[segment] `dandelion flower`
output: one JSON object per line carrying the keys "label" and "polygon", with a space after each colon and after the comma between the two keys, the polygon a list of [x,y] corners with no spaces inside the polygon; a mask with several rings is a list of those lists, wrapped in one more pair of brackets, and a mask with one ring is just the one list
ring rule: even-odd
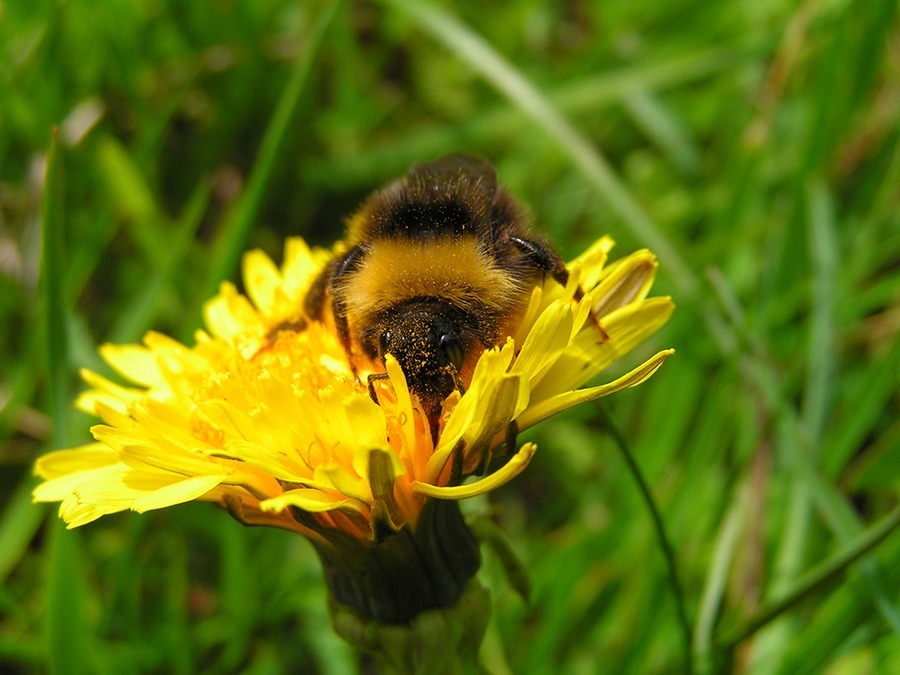
{"label": "dandelion flower", "polygon": [[[128,508],[141,513],[195,500],[215,502],[242,523],[284,528],[308,536],[321,556],[332,597],[362,616],[388,623],[407,622],[425,609],[445,607],[459,598],[480,565],[478,546],[461,517],[456,501],[491,491],[521,473],[537,449],[533,443],[505,449],[509,428],[525,429],[569,407],[637,385],[650,377],[673,351],[663,350],[609,384],[586,386],[590,381],[667,322],[674,306],[667,297],[647,298],[657,268],[653,254],[642,250],[607,266],[612,240],[604,237],[571,264],[567,289],[551,281],[537,287],[514,335],[481,355],[463,394],[455,392],[444,401],[436,437],[396,361],[388,357],[385,364],[390,383],[374,402],[365,385],[370,366],[350,363],[332,324],[311,322],[299,327],[297,314],[307,290],[329,258],[329,252],[310,249],[300,238],[288,239],[281,268],[260,251],[249,252],[242,263],[246,296],[227,282],[205,308],[206,330],[197,331],[193,347],[151,331],[140,345],[103,345],[100,355],[128,384],[122,385],[88,370],[81,374],[91,388],[80,396],[76,405],[103,421],[91,429],[94,443],[45,455],[35,465],[42,482],[33,492],[36,502],[60,502],[60,516],[73,528]],[[572,300],[579,285],[585,292],[580,301]]]}

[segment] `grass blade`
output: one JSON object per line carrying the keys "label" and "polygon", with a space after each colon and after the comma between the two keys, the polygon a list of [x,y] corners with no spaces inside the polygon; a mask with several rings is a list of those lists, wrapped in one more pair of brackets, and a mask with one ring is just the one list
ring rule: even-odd
{"label": "grass blade", "polygon": [[50,393],[51,414],[54,424],[53,441],[54,447],[61,447],[67,443],[68,431],[66,424],[70,407],[69,392],[70,365],[68,356],[67,315],[65,304],[65,263],[64,254],[66,247],[64,227],[63,182],[63,170],[58,158],[59,150],[56,130],[54,130],[50,148],[47,155],[43,202],[41,216],[42,234],[41,287],[42,292],[47,374]]}
{"label": "grass blade", "polygon": [[[51,413],[54,424],[53,445],[58,448],[68,444],[67,422],[70,406],[70,372],[64,285],[65,259],[65,238],[63,170],[59,157],[58,137],[55,129],[47,156],[42,215],[42,254],[41,277],[44,310],[43,319],[46,343],[47,377],[51,394]],[[70,673],[89,672],[85,631],[83,579],[80,570],[81,551],[78,535],[66,532],[63,522],[53,517],[48,557],[47,606],[45,625],[50,673]]]}
{"label": "grass blade", "polygon": [[713,652],[715,623],[725,592],[728,579],[728,572],[737,548],[747,509],[750,485],[748,484],[736,491],[734,500],[725,517],[716,540],[716,547],[701,597],[700,606],[694,628],[693,641],[695,664],[700,673],[713,672],[712,656]]}

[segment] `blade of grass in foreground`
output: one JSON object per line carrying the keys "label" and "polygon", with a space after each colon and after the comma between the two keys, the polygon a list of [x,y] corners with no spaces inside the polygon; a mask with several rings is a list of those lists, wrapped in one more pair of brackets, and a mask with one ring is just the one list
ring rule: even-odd
{"label": "blade of grass in foreground", "polygon": [[[63,170],[59,158],[57,134],[55,129],[47,157],[43,207],[41,216],[43,245],[41,266],[42,298],[47,364],[47,379],[51,394],[51,414],[54,425],[53,448],[63,447],[68,443],[69,389],[70,375],[64,294],[65,249],[63,194]],[[81,555],[80,540],[77,534],[66,532],[63,522],[54,515],[50,524],[51,531],[47,564],[47,610],[44,618],[47,644],[49,669],[51,673],[91,672],[87,662],[86,625],[84,621],[84,585],[80,567]]]}
{"label": "blade of grass in foreground", "polygon": [[8,576],[21,558],[22,554],[27,550],[40,524],[44,512],[32,503],[31,494],[33,487],[33,480],[29,477],[25,477],[10,495],[0,516],[0,585],[5,585]]}
{"label": "blade of grass in foreground", "polygon": [[43,203],[41,212],[42,234],[41,285],[48,385],[50,390],[51,415],[54,423],[53,444],[57,447],[63,446],[68,440],[67,422],[69,406],[69,368],[66,313],[64,303],[65,265],[64,256],[65,246],[63,192],[63,170],[58,158],[58,143],[56,130],[54,130],[49,151],[47,155]]}

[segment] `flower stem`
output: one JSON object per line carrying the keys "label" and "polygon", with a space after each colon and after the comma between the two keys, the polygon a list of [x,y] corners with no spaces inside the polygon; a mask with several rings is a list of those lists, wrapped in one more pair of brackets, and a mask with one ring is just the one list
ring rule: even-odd
{"label": "flower stem", "polygon": [[685,606],[683,590],[679,578],[674,552],[667,535],[662,517],[647,483],[631,451],[627,440],[605,408],[599,402],[596,406],[600,413],[608,431],[618,446],[651,515],[657,538],[667,566],[669,581],[676,607],[677,617],[680,626],[685,657],[685,674],[691,675],[693,671],[692,660],[692,633]]}
{"label": "flower stem", "polygon": [[337,634],[363,653],[371,655],[384,675],[462,675],[477,667],[478,652],[489,620],[491,604],[489,594],[476,579],[472,578],[456,601],[448,606],[426,610],[404,623],[385,623],[359,615],[353,609],[330,597],[329,606],[333,625]]}

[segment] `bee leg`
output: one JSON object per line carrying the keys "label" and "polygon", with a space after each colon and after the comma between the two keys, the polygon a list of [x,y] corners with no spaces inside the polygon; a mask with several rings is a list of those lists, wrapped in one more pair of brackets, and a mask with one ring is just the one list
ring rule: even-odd
{"label": "bee leg", "polygon": [[[567,285],[569,278],[569,273],[564,262],[555,251],[542,242],[514,236],[509,239],[529,260],[536,268],[551,275],[553,279],[563,287]],[[605,340],[609,340],[609,336],[600,324],[594,313],[590,312],[590,320],[605,342]],[[579,284],[574,291],[573,298],[576,302],[580,302],[584,296],[584,291]]]}
{"label": "bee leg", "polygon": [[534,267],[552,276],[560,285],[565,286],[568,281],[569,274],[564,262],[555,251],[542,242],[513,235],[510,240],[528,259]]}
{"label": "bee leg", "polygon": [[454,386],[454,391],[459,391],[460,395],[465,394],[466,388],[459,375],[457,368],[451,364],[444,367],[444,372],[453,380]]}
{"label": "bee leg", "polygon": [[306,318],[302,316],[296,319],[286,320],[281,322],[271,329],[267,333],[255,355],[259,355],[269,349],[273,346],[279,333],[283,331],[291,331],[297,333],[307,329],[308,322]]}
{"label": "bee leg", "polygon": [[278,333],[284,331],[300,332],[306,329],[308,322],[305,317],[300,317],[297,319],[287,320],[283,321],[270,330],[267,334],[265,339],[267,347],[272,345],[274,343]]}
{"label": "bee leg", "polygon": [[454,486],[461,484],[463,478],[462,474],[463,468],[465,442],[461,438],[456,444],[451,452],[452,461],[449,485]]}
{"label": "bee leg", "polygon": [[[517,437],[519,429],[516,420],[511,420],[507,426],[505,436],[506,454],[510,457],[516,450]],[[483,475],[487,472],[488,466],[492,458],[492,453],[486,448],[480,457],[478,465],[475,471],[476,475]]]}
{"label": "bee leg", "polygon": [[486,445],[480,454],[479,460],[474,472],[474,475],[483,476],[486,474],[488,467],[493,456],[493,454]]}
{"label": "bee leg", "polygon": [[331,307],[337,333],[345,352],[350,366],[354,374],[358,378],[352,351],[351,338],[347,310],[347,305],[342,293],[338,292],[337,281],[346,274],[351,273],[358,268],[363,259],[365,251],[361,246],[355,246],[340,257],[333,260],[313,283],[304,300],[304,310],[310,318],[321,320],[324,314],[325,303],[330,292],[331,299]]}
{"label": "bee leg", "polygon": [[332,306],[335,323],[336,332],[343,347],[349,364],[355,376],[357,375],[355,363],[353,356],[351,342],[349,324],[347,316],[346,303],[338,297],[334,297],[332,301]]}
{"label": "bee leg", "polygon": [[511,420],[507,426],[505,439],[506,449],[507,453],[511,454],[516,452],[517,437],[519,430],[517,420]]}
{"label": "bee leg", "polygon": [[368,390],[370,397],[376,404],[380,405],[374,386],[374,382],[389,379],[389,375],[386,373],[376,373],[368,375]]}
{"label": "bee leg", "polygon": [[[442,400],[437,400],[430,408],[426,410],[426,415],[429,422],[431,437],[436,448],[438,442],[440,423],[443,406],[442,405]],[[455,366],[449,364],[443,368],[443,372],[452,379],[454,386],[453,391],[458,391],[460,395],[464,394],[466,389]]]}
{"label": "bee leg", "polygon": [[430,433],[433,445],[436,449],[438,443],[440,418],[439,411],[431,413],[427,416],[429,421],[429,433]]}
{"label": "bee leg", "polygon": [[313,281],[304,298],[303,309],[306,316],[313,320],[320,320],[323,318],[325,305],[329,288],[334,271],[334,263],[330,262],[323,270],[317,278]]}

